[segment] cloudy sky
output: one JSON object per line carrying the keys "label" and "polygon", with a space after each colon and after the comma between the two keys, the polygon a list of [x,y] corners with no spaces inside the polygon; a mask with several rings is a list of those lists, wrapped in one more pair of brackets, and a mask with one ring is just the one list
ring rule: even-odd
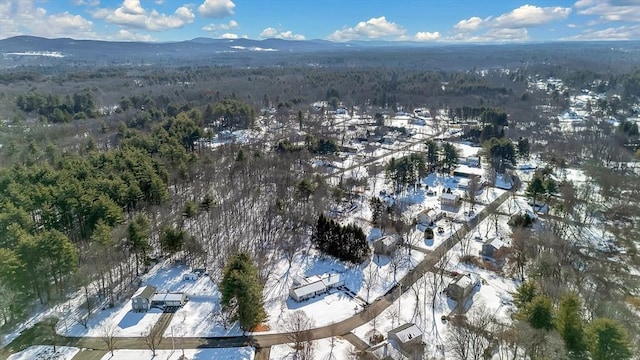
{"label": "cloudy sky", "polygon": [[504,42],[578,40],[615,40],[640,39],[640,0],[533,0],[524,2],[509,0],[250,0],[0,0],[0,38],[22,35],[84,39],[160,41],[180,41],[197,37],[262,39],[267,38],[302,39],[323,39],[335,41],[364,40],[396,40],[434,42]]}

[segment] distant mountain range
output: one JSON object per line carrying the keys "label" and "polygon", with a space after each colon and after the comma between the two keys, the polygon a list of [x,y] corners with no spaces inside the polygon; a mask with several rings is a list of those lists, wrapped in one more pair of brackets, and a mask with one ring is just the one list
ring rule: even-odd
{"label": "distant mountain range", "polygon": [[[422,56],[441,56],[460,62],[462,56],[466,60],[492,60],[484,63],[507,65],[501,61],[503,57],[521,57],[517,60],[522,62],[531,57],[556,56],[586,58],[616,54],[618,60],[637,62],[640,46],[640,42],[592,42],[484,45],[480,44],[455,44],[377,41],[334,42],[323,40],[293,40],[271,39],[260,40],[196,38],[188,41],[170,42],[123,42],[88,40],[78,40],[67,38],[50,39],[30,36],[17,36],[0,40],[0,68],[20,66],[97,65],[125,64],[132,65],[155,64],[176,66],[194,64],[202,64],[226,66],[252,66],[300,64],[310,64],[321,58],[327,64],[338,62],[348,64],[360,52],[359,59],[364,59],[364,54],[383,53],[398,57],[400,61],[413,61],[407,54]],[[448,64],[440,58],[437,63]],[[378,65],[372,61],[370,65]]]}

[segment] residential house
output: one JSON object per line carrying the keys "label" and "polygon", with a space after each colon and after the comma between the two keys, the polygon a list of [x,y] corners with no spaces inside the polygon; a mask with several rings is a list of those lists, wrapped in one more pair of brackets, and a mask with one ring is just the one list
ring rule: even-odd
{"label": "residential house", "polygon": [[151,301],[153,296],[156,292],[156,287],[149,285],[138,288],[132,297],[131,302],[132,306],[132,310],[136,312],[143,312],[148,311],[151,307]]}
{"label": "residential house", "polygon": [[460,199],[459,195],[451,193],[444,193],[440,196],[440,200],[441,206],[450,207],[455,207],[459,205]]}
{"label": "residential house", "polygon": [[431,225],[432,224],[441,219],[443,215],[443,213],[435,210],[436,209],[426,209],[422,211],[417,215],[417,222],[421,224]]}
{"label": "residential house", "polygon": [[414,324],[410,323],[406,323],[388,332],[388,341],[397,345],[398,349],[409,359],[421,359],[424,352],[423,333],[421,329]]}
{"label": "residential house", "polygon": [[475,287],[480,285],[480,279],[472,274],[458,274],[454,279],[447,287],[446,292],[448,296],[455,300],[459,302],[464,301],[471,293]]}
{"label": "residential house", "polygon": [[377,239],[373,241],[373,245],[374,253],[377,254],[389,256],[393,254],[399,243],[399,237],[394,235],[390,235],[388,236],[384,236]]}
{"label": "residential house", "polygon": [[328,292],[330,290],[344,285],[344,281],[341,279],[339,274],[325,274],[321,276],[315,276],[304,278],[295,276],[293,286],[290,291],[290,295],[295,301],[300,302]]}
{"label": "residential house", "polygon": [[493,238],[487,240],[482,246],[481,254],[483,257],[495,260],[496,253],[500,250],[507,247],[507,246],[503,241],[498,238]]}

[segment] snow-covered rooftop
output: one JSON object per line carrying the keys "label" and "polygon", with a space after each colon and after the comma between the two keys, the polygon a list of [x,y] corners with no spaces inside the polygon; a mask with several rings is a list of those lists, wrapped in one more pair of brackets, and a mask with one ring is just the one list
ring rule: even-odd
{"label": "snow-covered rooftop", "polygon": [[409,324],[405,324],[397,328],[390,331],[390,333],[395,333],[399,341],[403,343],[408,342],[417,337],[423,336],[422,330],[414,324],[410,323]]}

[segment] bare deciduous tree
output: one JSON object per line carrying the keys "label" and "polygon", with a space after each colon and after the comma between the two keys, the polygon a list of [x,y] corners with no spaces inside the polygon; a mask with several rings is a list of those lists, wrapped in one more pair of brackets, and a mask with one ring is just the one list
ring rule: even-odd
{"label": "bare deciduous tree", "polygon": [[150,325],[147,330],[147,334],[142,337],[148,349],[152,351],[153,358],[155,357],[157,348],[162,338],[162,334],[160,332],[160,327],[155,327],[157,326]]}
{"label": "bare deciduous tree", "polygon": [[489,346],[492,336],[492,325],[494,321],[493,314],[485,307],[480,304],[472,309],[465,317],[461,316],[457,316],[452,320],[447,337],[449,350],[456,359],[465,360],[478,360],[482,359],[486,348]]}
{"label": "bare deciduous tree", "polygon": [[309,331],[314,325],[313,319],[309,318],[305,312],[301,310],[298,310],[288,316],[286,320],[286,329],[288,338],[292,345],[291,345],[295,352],[295,358],[299,360],[313,360],[313,345],[311,340]]}
{"label": "bare deciduous tree", "polygon": [[118,328],[116,324],[111,323],[103,326],[100,331],[100,338],[107,348],[107,349],[111,354],[112,358],[114,355],[114,350],[116,347],[117,336],[118,332]]}

